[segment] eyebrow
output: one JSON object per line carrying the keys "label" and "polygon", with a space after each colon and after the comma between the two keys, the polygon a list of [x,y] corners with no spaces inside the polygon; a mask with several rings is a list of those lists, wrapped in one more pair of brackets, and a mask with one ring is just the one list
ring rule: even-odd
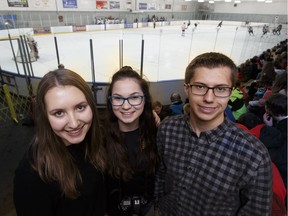
{"label": "eyebrow", "polygon": [[[143,93],[139,92],[136,92],[129,94],[128,98],[130,96],[141,95],[145,95]],[[114,96],[125,97],[123,95],[116,93],[115,93],[110,96]]]}
{"label": "eyebrow", "polygon": [[[57,112],[58,111],[62,111],[66,109],[60,108],[56,108],[51,110],[47,110],[47,107],[46,110],[50,113]],[[89,105],[88,101],[84,101],[80,102],[74,105],[74,107],[76,107],[80,105]]]}
{"label": "eyebrow", "polygon": [[[230,85],[226,84],[218,84],[216,85],[212,86],[214,87],[230,87]],[[192,82],[192,85],[203,85],[209,87],[207,84],[199,82]]]}

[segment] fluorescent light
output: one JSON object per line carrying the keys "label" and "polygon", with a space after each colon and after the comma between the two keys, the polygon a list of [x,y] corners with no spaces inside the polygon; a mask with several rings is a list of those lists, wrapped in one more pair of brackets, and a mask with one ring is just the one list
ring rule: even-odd
{"label": "fluorescent light", "polygon": [[240,0],[236,0],[233,2],[237,3],[241,3],[241,1]]}
{"label": "fluorescent light", "polygon": [[266,0],[257,0],[257,2],[264,2]]}
{"label": "fluorescent light", "polygon": [[214,4],[214,0],[209,0],[210,5],[211,4]]}
{"label": "fluorescent light", "polygon": [[225,2],[231,2],[233,0],[225,0]]}
{"label": "fluorescent light", "polygon": [[272,0],[266,0],[265,3],[272,3]]}
{"label": "fluorescent light", "polygon": [[204,0],[198,0],[198,2],[204,2]]}

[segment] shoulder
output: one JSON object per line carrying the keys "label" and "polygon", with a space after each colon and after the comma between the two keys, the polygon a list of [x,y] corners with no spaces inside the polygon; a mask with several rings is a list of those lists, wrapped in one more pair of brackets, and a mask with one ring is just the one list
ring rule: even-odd
{"label": "shoulder", "polygon": [[261,161],[265,162],[264,161],[268,162],[270,159],[268,151],[264,144],[256,137],[250,133],[239,127],[235,124],[231,122],[231,124],[226,133],[231,145],[233,146],[235,152],[238,152],[238,156],[244,158],[248,159],[252,162],[253,161],[260,163]]}
{"label": "shoulder", "polygon": [[20,161],[18,166],[15,171],[14,178],[14,185],[18,185],[25,187],[24,185],[32,184],[37,185],[45,183],[41,180],[41,179],[38,173],[35,169],[33,169],[29,162],[29,159],[25,157]]}
{"label": "shoulder", "polygon": [[169,128],[176,126],[175,127],[183,125],[183,124],[186,120],[186,116],[182,114],[181,115],[167,116],[161,123],[158,129],[159,130],[164,130],[168,127]]}

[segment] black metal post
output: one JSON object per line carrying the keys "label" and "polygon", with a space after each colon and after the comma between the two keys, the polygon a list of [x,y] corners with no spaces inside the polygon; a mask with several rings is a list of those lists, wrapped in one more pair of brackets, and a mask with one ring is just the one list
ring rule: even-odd
{"label": "black metal post", "polygon": [[6,25],[5,25],[7,29],[8,33],[8,36],[11,48],[13,54],[13,58],[16,66],[17,72],[19,74],[20,74],[18,65],[16,59],[16,57],[14,49],[12,42],[11,37],[8,26]]}
{"label": "black metal post", "polygon": [[55,35],[54,37],[54,41],[56,50],[57,62],[58,63],[57,66],[60,64],[59,54],[58,49],[57,39]]}
{"label": "black metal post", "polygon": [[98,90],[95,77],[95,73],[94,60],[93,45],[93,42],[91,38],[90,41],[90,54],[91,64],[92,80],[92,89],[96,103],[97,105],[97,92]]}
{"label": "black metal post", "polygon": [[27,73],[26,68],[24,63],[24,59],[23,55],[24,55],[22,46],[22,42],[21,39],[17,39],[18,43],[18,47],[20,54],[21,61],[23,68],[24,73],[27,77]]}
{"label": "black metal post", "polygon": [[120,39],[119,42],[119,67],[122,68],[123,66],[123,39]]}
{"label": "black metal post", "polygon": [[[23,38],[20,34],[20,40],[19,47],[20,51],[21,59],[23,65],[25,77],[28,89],[29,95],[30,96],[34,95],[33,94],[33,90],[30,78],[31,77],[27,75],[27,72],[25,66],[25,61],[28,63],[27,61],[27,57],[25,51],[25,45],[23,44],[24,42]],[[30,74],[29,68],[28,66],[30,65],[27,64],[27,68],[29,72],[28,73]],[[25,58],[25,60],[23,59]]]}
{"label": "black metal post", "polygon": [[21,42],[23,50],[24,58],[25,59],[24,64],[26,64],[27,68],[28,75],[29,77],[31,76],[30,71],[30,69],[28,61],[27,55],[29,55],[29,50],[26,50],[25,45],[26,41],[25,41],[23,36],[21,35],[20,34],[20,39],[22,43]]}
{"label": "black metal post", "polygon": [[144,52],[144,41],[143,36],[142,34],[142,39],[141,54],[141,63],[140,74],[142,78],[143,76],[143,66]]}
{"label": "black metal post", "polygon": [[[29,74],[30,77],[32,75],[34,77],[33,69],[31,61],[31,56],[30,55],[28,46],[27,41],[25,35],[23,36],[26,52],[27,50],[28,58],[29,65],[31,69],[31,74]],[[36,57],[35,55],[35,58],[37,61]]]}

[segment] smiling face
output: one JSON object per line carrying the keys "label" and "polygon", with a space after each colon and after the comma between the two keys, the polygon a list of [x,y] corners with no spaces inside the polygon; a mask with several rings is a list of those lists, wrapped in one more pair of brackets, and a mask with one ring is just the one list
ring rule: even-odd
{"label": "smiling face", "polygon": [[[192,127],[198,132],[210,130],[215,128],[219,125],[224,121],[224,112],[230,97],[226,97],[222,98],[215,96],[212,89],[209,89],[207,93],[203,96],[195,95],[191,93],[191,87],[185,86],[184,89],[189,100],[190,104],[190,122]],[[189,83],[192,84],[196,84],[205,85],[209,87],[221,86],[232,87],[231,74],[231,69],[227,67],[220,66],[215,68],[210,69],[205,67],[200,67],[195,69],[195,73]]]}
{"label": "smiling face", "polygon": [[73,144],[79,144],[84,140],[87,133],[92,123],[93,114],[91,109],[82,91],[75,87],[70,85],[64,86],[59,86],[51,88],[45,95],[45,103],[47,114],[48,119],[51,127],[55,134],[59,136],[62,139],[66,146]]}
{"label": "smiling face", "polygon": [[[112,108],[114,115],[118,118],[118,122],[120,130],[120,131],[125,132],[134,130],[138,128],[139,126],[139,119],[142,113],[143,113],[145,102],[145,98],[144,98],[141,104],[136,106],[131,106],[126,99],[124,103],[122,106],[112,106]],[[143,96],[143,92],[139,84],[136,79],[129,78],[126,78],[119,80],[114,83],[111,96],[117,96],[126,98],[132,96]]]}

